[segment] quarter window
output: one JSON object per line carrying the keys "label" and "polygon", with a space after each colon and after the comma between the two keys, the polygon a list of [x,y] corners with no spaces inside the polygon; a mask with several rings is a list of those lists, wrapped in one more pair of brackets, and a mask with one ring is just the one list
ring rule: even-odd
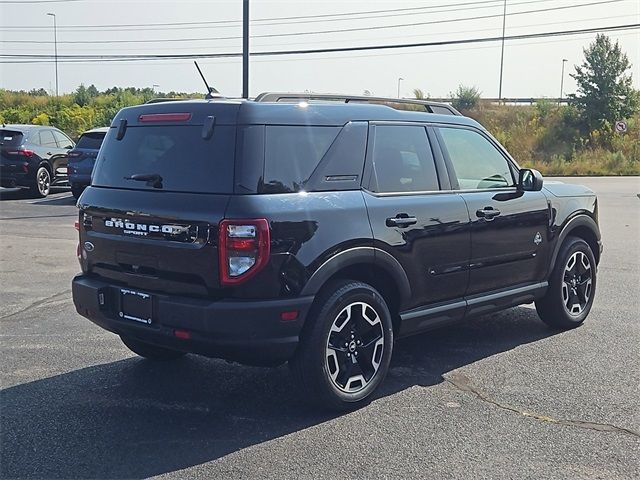
{"label": "quarter window", "polygon": [[73,142],[65,135],[60,132],[56,131],[53,131],[53,133],[57,142],[58,146],[63,149],[72,148],[73,148]]}
{"label": "quarter window", "polygon": [[40,132],[40,145],[44,146],[45,147],[49,147],[58,148],[58,146],[51,130],[45,130]]}
{"label": "quarter window", "polygon": [[267,126],[265,144],[264,189],[265,193],[280,193],[300,191],[322,159],[339,133],[342,127],[306,126]]}
{"label": "quarter window", "polygon": [[377,125],[375,129],[373,156],[374,178],[371,186],[371,190],[382,193],[403,192],[433,191],[439,189],[436,170],[425,128],[420,126],[392,125]]}
{"label": "quarter window", "polygon": [[444,146],[452,163],[461,189],[489,189],[515,186],[511,169],[507,160],[489,140],[477,132],[461,128],[440,128],[439,131],[444,142]]}

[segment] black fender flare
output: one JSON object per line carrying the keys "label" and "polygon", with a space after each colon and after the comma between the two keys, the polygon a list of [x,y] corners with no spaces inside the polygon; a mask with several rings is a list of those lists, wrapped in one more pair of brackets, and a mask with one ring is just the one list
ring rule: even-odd
{"label": "black fender flare", "polygon": [[392,255],[385,251],[374,247],[355,247],[343,251],[331,257],[327,260],[313,273],[300,293],[301,296],[312,295],[316,295],[329,278],[342,269],[346,267],[358,264],[373,264],[385,270],[393,279],[398,288],[402,304],[411,298],[411,290],[408,278],[402,266]]}
{"label": "black fender flare", "polygon": [[[561,247],[566,238],[578,227],[585,227],[591,231],[596,238],[599,245],[601,245],[601,235],[597,223],[589,216],[585,214],[579,214],[570,219],[562,228],[559,234],[553,251],[551,257],[549,268],[549,273],[552,273],[554,267]],[[601,252],[594,252],[595,258],[599,258]]]}

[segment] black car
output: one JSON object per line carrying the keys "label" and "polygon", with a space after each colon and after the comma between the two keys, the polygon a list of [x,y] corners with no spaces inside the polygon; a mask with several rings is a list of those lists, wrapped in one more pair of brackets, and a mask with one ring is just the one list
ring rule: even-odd
{"label": "black car", "polygon": [[250,364],[273,365],[288,361],[308,398],[330,408],[353,408],[367,401],[388,370],[395,339],[479,315],[535,301],[541,320],[558,329],[578,327],[587,317],[594,299],[601,248],[596,195],[586,187],[544,182],[537,170],[522,169],[482,126],[445,105],[418,102],[426,111],[402,111],[385,105],[302,96],[282,101],[270,94],[255,101],[214,100],[150,104],[121,110],[113,121],[97,159],[92,182],[80,199],[78,257],[83,272],[73,279],[73,298],[78,313],[119,336],[132,351],[149,359],[170,360],[191,352]]}
{"label": "black car", "polygon": [[77,199],[83,191],[91,182],[91,176],[96,158],[101,145],[108,130],[106,126],[85,131],[80,137],[74,148],[68,152],[68,176],[73,196]]}
{"label": "black car", "polygon": [[47,197],[52,186],[68,186],[67,167],[67,153],[76,145],[68,136],[58,129],[50,126],[24,125],[1,125],[0,130],[0,186],[11,188],[28,188],[40,197]]}

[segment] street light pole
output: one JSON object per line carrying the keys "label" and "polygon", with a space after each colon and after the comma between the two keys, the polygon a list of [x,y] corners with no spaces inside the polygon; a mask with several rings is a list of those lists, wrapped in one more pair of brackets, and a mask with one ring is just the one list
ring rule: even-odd
{"label": "street light pole", "polygon": [[504,0],[503,17],[502,34],[501,53],[500,68],[499,91],[499,103],[502,99],[502,92],[503,74],[504,54],[505,40],[506,20],[506,16],[507,0]]}
{"label": "street light pole", "polygon": [[399,77],[398,77],[397,94],[397,98],[400,98],[400,84],[404,79],[405,78]]}
{"label": "street light pole", "polygon": [[562,102],[563,98],[563,91],[564,77],[565,63],[569,61],[566,59],[562,59],[562,67],[561,80],[560,89],[559,106]]}
{"label": "street light pole", "polygon": [[53,13],[47,13],[47,16],[53,17],[54,31],[54,42],[55,64],[55,71],[56,93],[56,97],[60,96],[59,95],[58,82],[58,64],[57,41],[57,28],[56,15]]}

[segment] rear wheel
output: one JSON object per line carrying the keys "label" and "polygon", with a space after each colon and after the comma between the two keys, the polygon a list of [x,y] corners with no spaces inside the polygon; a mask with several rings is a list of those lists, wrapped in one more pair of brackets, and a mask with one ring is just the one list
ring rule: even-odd
{"label": "rear wheel", "polygon": [[138,355],[151,360],[163,361],[174,360],[183,357],[186,353],[157,346],[140,341],[129,337],[121,336],[122,341],[130,350]]}
{"label": "rear wheel", "polygon": [[43,198],[47,196],[50,192],[51,180],[51,176],[49,171],[46,167],[42,166],[37,169],[36,175],[36,184],[34,189],[34,193],[39,197]]}
{"label": "rear wheel", "polygon": [[542,321],[555,328],[566,329],[575,328],[584,322],[592,306],[595,294],[596,284],[596,261],[590,246],[582,239],[575,237],[568,237],[562,246],[558,255],[556,264],[550,278],[548,290],[544,297],[536,302],[536,309]]}
{"label": "rear wheel", "polygon": [[303,333],[297,354],[290,363],[293,373],[309,400],[325,408],[340,410],[356,408],[365,404],[385,377],[388,369],[393,347],[393,334],[391,316],[385,301],[373,287],[365,283],[353,281],[341,281],[329,285],[318,298],[316,307],[308,320],[309,324]]}

